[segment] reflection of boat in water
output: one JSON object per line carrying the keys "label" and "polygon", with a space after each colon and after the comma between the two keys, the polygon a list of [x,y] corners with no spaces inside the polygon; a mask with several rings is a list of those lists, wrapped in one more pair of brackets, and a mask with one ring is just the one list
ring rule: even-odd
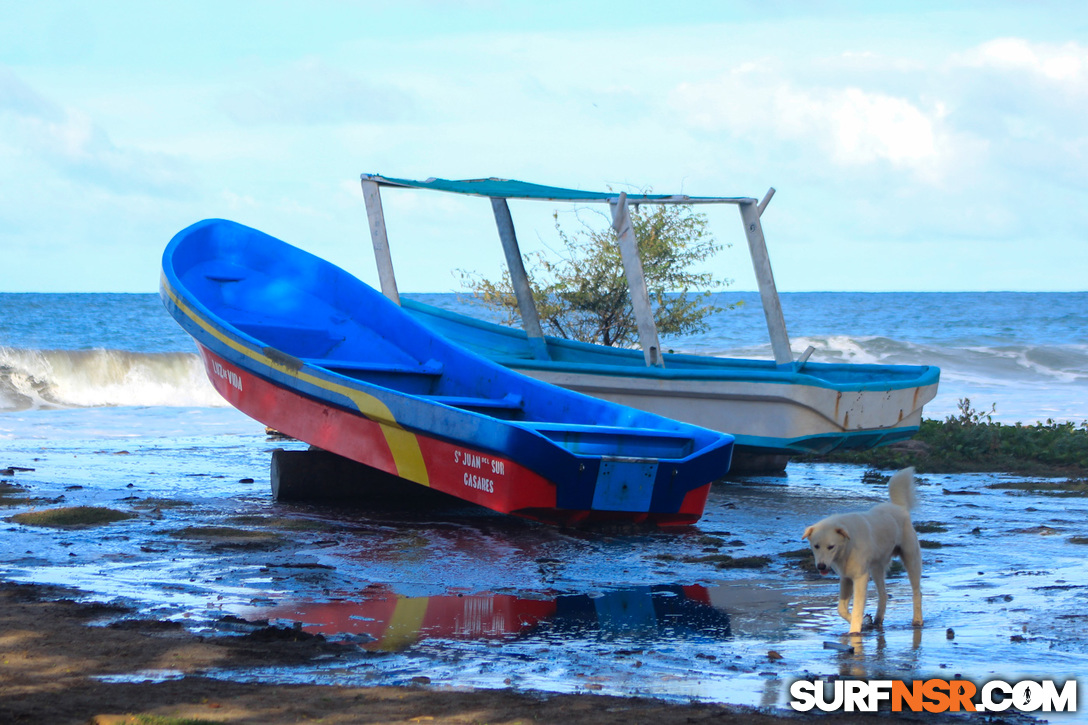
{"label": "reflection of boat in water", "polygon": [[397,651],[425,639],[473,640],[517,637],[531,633],[559,639],[660,639],[664,632],[673,638],[696,636],[719,640],[730,636],[729,614],[712,606],[706,589],[698,585],[686,586],[656,586],[612,591],[597,595],[565,595],[546,600],[503,594],[450,594],[427,597],[402,597],[382,589],[360,601],[302,602],[246,612],[246,617],[296,621],[308,633],[353,641],[370,650]]}
{"label": "reflection of boat in water", "polygon": [[[936,395],[940,371],[935,366],[810,363],[811,347],[796,359],[791,349],[760,220],[772,193],[759,202],[753,198],[590,192],[498,179],[416,181],[363,173],[362,184],[383,292],[419,321],[485,357],[549,383],[733,435],[736,440],[736,469],[784,468],[787,455],[869,448],[910,438],[919,428],[923,406]],[[727,204],[739,207],[763,303],[774,361],[667,353],[660,343],[627,206],[643,204]],[[524,330],[517,330],[399,298],[380,199],[380,187],[428,190],[490,198]],[[642,350],[628,350],[544,336],[507,203],[509,199],[610,205]]]}
{"label": "reflection of boat in water", "polygon": [[534,380],[480,357],[434,333],[370,287],[330,263],[249,227],[223,220],[205,220],[178,233],[164,250],[161,296],[169,312],[196,341],[212,384],[236,408],[278,431],[367,466],[493,510],[553,522],[576,522],[598,519],[678,525],[692,524],[701,516],[711,483],[728,472],[732,447],[730,436],[586,396]]}

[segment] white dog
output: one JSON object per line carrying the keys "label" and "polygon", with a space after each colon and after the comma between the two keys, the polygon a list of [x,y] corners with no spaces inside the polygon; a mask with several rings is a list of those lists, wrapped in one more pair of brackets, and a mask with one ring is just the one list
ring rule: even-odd
{"label": "white dog", "polygon": [[[874,624],[882,624],[887,601],[885,574],[893,556],[899,556],[909,576],[913,595],[913,626],[921,628],[923,621],[921,603],[921,552],[909,513],[915,504],[914,468],[906,468],[893,475],[889,483],[890,503],[879,504],[868,511],[832,515],[807,528],[802,538],[809,541],[820,575],[832,570],[841,576],[838,613],[850,623],[850,634],[861,632],[869,578],[875,582],[879,598]],[[852,609],[847,605],[852,593]]]}

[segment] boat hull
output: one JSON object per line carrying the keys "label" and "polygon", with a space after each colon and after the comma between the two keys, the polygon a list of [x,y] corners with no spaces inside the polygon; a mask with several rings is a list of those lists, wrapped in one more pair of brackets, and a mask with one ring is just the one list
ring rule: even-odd
{"label": "boat hull", "polygon": [[271,237],[233,223],[213,219],[180,232],[166,249],[160,292],[168,310],[197,343],[210,382],[225,399],[247,415],[290,436],[400,478],[500,512],[557,523],[615,519],[671,525],[690,524],[700,518],[712,481],[728,472],[733,438],[573,393],[519,375],[448,342],[405,316],[397,306],[343,271]]}
{"label": "boat hull", "polygon": [[721,380],[681,380],[665,381],[617,376],[524,368],[514,363],[510,367],[545,382],[621,404],[717,430],[734,429],[737,445],[767,453],[825,453],[836,449],[871,448],[911,437],[920,425],[923,401],[927,402],[935,396],[937,384],[900,389],[853,391],[843,391],[800,384]]}
{"label": "boat hull", "polygon": [[[199,345],[209,378],[218,392],[238,410],[284,434],[408,480],[419,478],[416,465],[399,460],[382,424],[368,418],[300,394],[286,387],[275,385]],[[480,449],[410,433],[419,450],[419,457],[427,473],[426,486],[504,513],[541,509],[554,509],[556,505],[555,486],[542,477],[506,458]]]}
{"label": "boat hull", "polygon": [[776,456],[828,452],[838,449],[865,449],[910,438],[919,428],[923,406],[936,396],[940,370],[931,366],[852,365],[812,363],[779,367],[772,362],[671,354],[664,355],[665,368],[646,367],[640,351],[610,348],[547,337],[550,360],[533,359],[525,333],[405,299],[404,308],[418,320],[480,354],[541,381],[631,407],[719,431],[727,430],[735,437],[738,456]]}

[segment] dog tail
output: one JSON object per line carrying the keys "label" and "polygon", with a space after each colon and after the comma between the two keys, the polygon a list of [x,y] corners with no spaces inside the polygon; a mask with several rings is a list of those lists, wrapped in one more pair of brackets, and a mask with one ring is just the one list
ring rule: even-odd
{"label": "dog tail", "polygon": [[908,510],[912,510],[916,502],[914,480],[915,468],[909,467],[899,471],[892,476],[889,482],[889,492],[892,503]]}

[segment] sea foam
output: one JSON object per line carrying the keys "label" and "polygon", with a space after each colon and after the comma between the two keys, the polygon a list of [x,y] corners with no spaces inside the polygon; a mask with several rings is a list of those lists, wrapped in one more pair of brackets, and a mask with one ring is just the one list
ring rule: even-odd
{"label": "sea foam", "polygon": [[0,411],[59,408],[111,406],[157,406],[216,407],[226,405],[208,381],[200,357],[192,353],[140,353],[106,349],[78,350],[43,350],[0,347]]}

